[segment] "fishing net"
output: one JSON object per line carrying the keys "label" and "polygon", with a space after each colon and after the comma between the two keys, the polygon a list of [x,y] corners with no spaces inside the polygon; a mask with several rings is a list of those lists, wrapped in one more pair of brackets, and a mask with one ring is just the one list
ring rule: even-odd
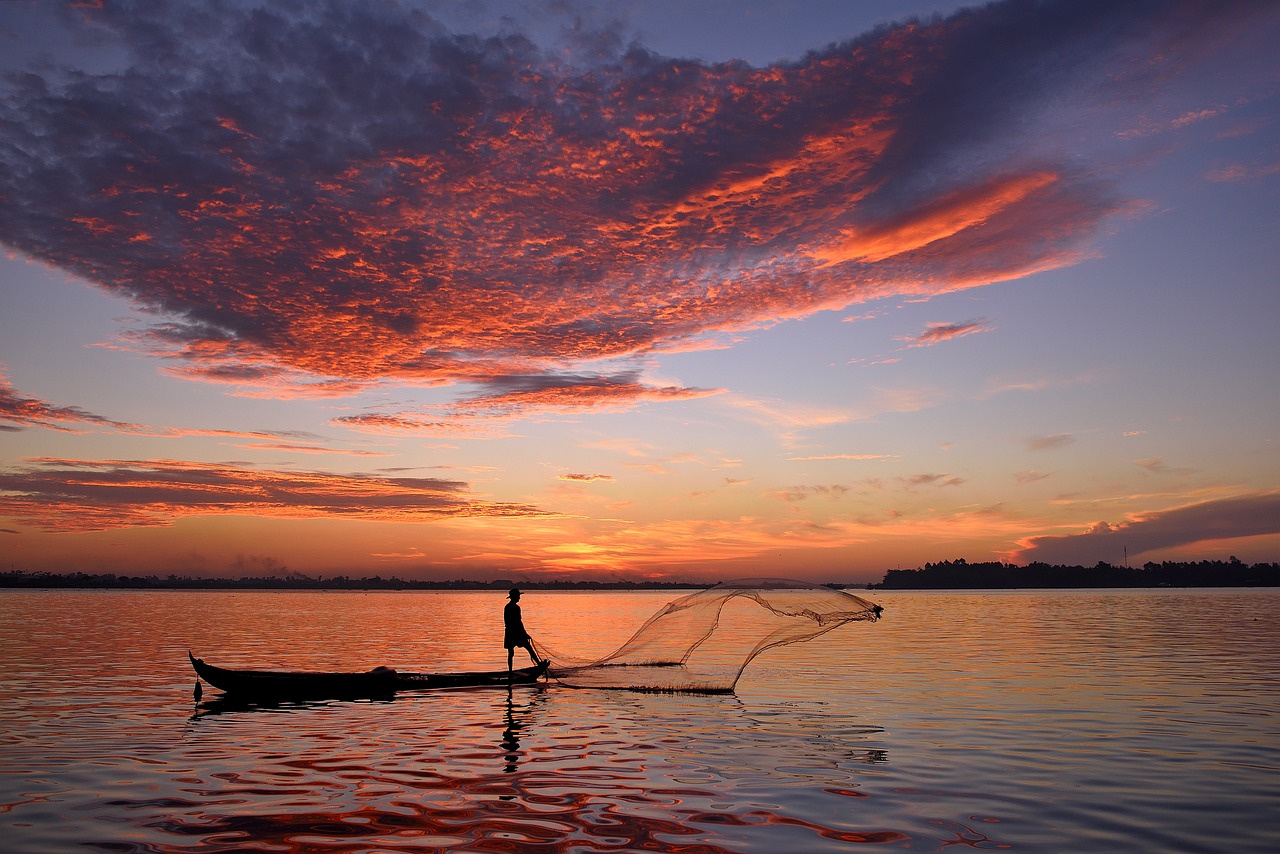
{"label": "fishing net", "polygon": [[770,648],[807,641],[850,622],[878,620],[882,608],[869,601],[841,591],[804,582],[770,579],[749,579],[724,583],[672,601],[657,612],[618,650],[595,661],[582,661],[540,644],[540,655],[553,661],[548,675],[560,684],[571,687],[623,689],[662,692],[731,693],[744,669],[757,655]]}

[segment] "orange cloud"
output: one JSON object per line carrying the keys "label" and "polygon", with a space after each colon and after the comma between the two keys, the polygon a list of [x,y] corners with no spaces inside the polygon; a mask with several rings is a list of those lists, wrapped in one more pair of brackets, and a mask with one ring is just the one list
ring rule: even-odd
{"label": "orange cloud", "polygon": [[472,495],[464,482],[427,478],[383,477],[255,469],[236,465],[159,460],[100,460],[38,459],[30,467],[0,471],[0,514],[46,531],[79,532],[117,528],[168,526],[178,519],[191,516],[233,514],[281,518],[337,518],[403,522],[474,516],[536,516],[545,514],[533,506],[485,501]]}
{"label": "orange cloud", "polygon": [[[377,452],[326,447],[311,441],[312,435],[295,431],[249,431],[203,428],[159,427],[115,421],[74,406],[56,406],[34,398],[26,397],[17,392],[4,376],[0,374],[0,431],[11,431],[29,427],[37,427],[64,432],[87,432],[72,425],[106,428],[125,433],[158,438],[181,438],[202,437],[264,440],[237,445],[246,449],[280,451],[314,454],[342,454],[360,456],[387,456]],[[284,442],[280,439],[291,439],[303,441]]]}
{"label": "orange cloud", "polygon": [[588,410],[611,410],[628,409],[647,401],[694,399],[719,394],[723,390],[648,385],[640,381],[635,371],[614,375],[566,375],[548,374],[491,378],[486,381],[482,392],[447,405],[391,414],[370,413],[336,418],[334,424],[368,432],[427,433],[478,438],[489,438],[504,435],[502,425],[512,419],[534,415],[569,415]]}
{"label": "orange cloud", "polygon": [[4,375],[0,374],[0,431],[12,431],[30,427],[37,427],[64,432],[86,432],[72,425],[84,425],[122,429],[136,429],[137,425],[114,421],[73,406],[57,406],[38,399],[20,395]]}
{"label": "orange cloud", "polygon": [[[1136,12],[1122,4],[1079,11],[1065,2],[1054,13],[1073,22],[1046,35],[1006,5],[890,28],[768,67],[671,59],[584,35],[580,54],[544,51],[528,39],[454,34],[395,5],[295,6],[256,18],[237,5],[193,28],[178,8],[107,4],[87,19],[124,59],[119,73],[36,68],[8,77],[0,104],[0,234],[11,248],[124,295],[158,320],[122,342],[170,360],[173,374],[278,396],[349,394],[372,383],[471,384],[573,371],[598,361],[722,345],[739,332],[892,294],[928,295],[1007,280],[1079,261],[1103,219],[1123,207],[1105,183],[1119,165],[1027,154],[1041,128],[1010,123],[1068,98],[1078,108],[1083,79],[1107,81],[1107,118],[1144,103],[1143,78],[1125,74]],[[459,401],[452,417],[611,405],[602,387],[513,388]],[[1193,29],[1178,17],[1141,17],[1141,32],[1163,46],[1152,62],[1180,72],[1194,67],[1186,36],[1238,24],[1239,10],[1202,10]],[[390,414],[345,422],[363,429],[435,429],[430,419]],[[169,66],[148,60],[153,51],[183,56],[184,98],[174,100]],[[235,35],[250,29],[279,49],[248,56]],[[689,390],[650,390],[643,399],[681,399]],[[320,64],[339,52],[351,63]],[[614,404],[640,398],[617,390]]]}
{"label": "orange cloud", "polygon": [[995,217],[1012,209],[1033,194],[1055,183],[1059,178],[1050,172],[1034,172],[1030,174],[1003,176],[982,185],[955,192],[918,209],[868,227],[848,229],[843,233],[841,242],[815,251],[814,256],[829,265],[849,261],[871,262],[880,261],[920,249],[953,236],[962,231],[982,225]]}

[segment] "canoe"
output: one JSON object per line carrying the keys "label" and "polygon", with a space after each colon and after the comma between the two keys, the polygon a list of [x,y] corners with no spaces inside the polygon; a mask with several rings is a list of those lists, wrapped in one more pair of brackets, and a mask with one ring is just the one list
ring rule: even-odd
{"label": "canoe", "polygon": [[388,697],[400,691],[415,691],[462,687],[503,686],[534,683],[547,671],[547,664],[514,670],[467,672],[423,673],[402,672],[384,667],[362,672],[272,671],[222,668],[207,663],[189,652],[189,658],[199,678],[228,694],[244,697],[280,699],[354,699]]}

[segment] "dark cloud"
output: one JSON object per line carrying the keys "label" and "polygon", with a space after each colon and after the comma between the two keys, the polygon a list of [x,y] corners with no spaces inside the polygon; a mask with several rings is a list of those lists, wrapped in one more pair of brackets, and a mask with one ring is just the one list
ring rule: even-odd
{"label": "dark cloud", "polygon": [[[14,432],[31,426],[65,432],[81,432],[90,427],[109,428],[117,431],[158,438],[177,438],[200,437],[263,440],[267,441],[242,446],[250,449],[359,455],[381,455],[374,452],[323,447],[317,443],[321,438],[305,431],[249,431],[208,428],[191,428],[152,426],[115,421],[74,406],[58,406],[21,394],[0,374],[0,431]],[[280,442],[281,439],[301,441]]]}
{"label": "dark cloud", "polygon": [[668,400],[704,397],[721,393],[721,389],[705,389],[674,386],[655,386],[643,383],[636,372],[629,371],[610,375],[573,375],[553,374],[498,377],[486,382],[482,393],[460,400],[451,408],[457,413],[503,415],[519,411],[593,408],[598,407],[628,407],[644,400]]}
{"label": "dark cloud", "polygon": [[237,446],[249,450],[278,451],[292,453],[317,454],[331,454],[361,456],[390,456],[390,454],[379,452],[333,448],[316,445],[308,445],[293,443],[280,443],[256,443],[242,444]]}
{"label": "dark cloud", "polygon": [[412,411],[392,414],[378,413],[367,413],[339,417],[332,420],[335,425],[347,427],[364,432],[375,433],[456,433],[459,429],[458,425],[439,418],[433,418]]}
{"label": "dark cloud", "polygon": [[1170,474],[1180,476],[1186,476],[1194,473],[1195,469],[1184,467],[1171,467],[1166,465],[1164,461],[1158,458],[1147,458],[1145,459],[1135,460],[1134,464],[1154,474]]}
{"label": "dark cloud", "polygon": [[41,400],[21,395],[4,376],[0,374],[0,431],[14,431],[29,427],[37,427],[66,432],[77,432],[87,426],[135,429],[136,425],[119,422],[94,414],[75,406],[57,406]]}
{"label": "dark cloud", "polygon": [[1013,559],[1021,563],[1040,562],[1065,565],[1092,565],[1099,561],[1118,562],[1126,549],[1131,557],[1158,550],[1254,536],[1280,534],[1280,492],[1260,492],[1144,514],[1117,524],[1098,522],[1082,533],[1072,535],[1032,537],[1022,542]]}
{"label": "dark cloud", "polygon": [[[849,492],[849,487],[839,484],[817,484],[813,485],[799,485],[773,493],[776,497],[791,503],[802,501],[812,496],[826,497],[833,500],[841,498]],[[734,483],[730,479],[726,479],[726,483]]]}
{"label": "dark cloud", "polygon": [[829,454],[825,455],[797,456],[787,457],[788,461],[828,461],[845,460],[856,461],[879,460],[895,460],[900,457],[895,454]]}
{"label": "dark cloud", "polygon": [[284,518],[312,518],[319,517],[406,522],[463,516],[522,516],[545,515],[529,505],[488,502],[473,496],[464,482],[431,478],[383,477],[258,469],[241,465],[157,460],[133,461],[43,459],[30,466],[0,471],[0,515],[49,531],[81,532],[126,527],[168,526],[180,518],[198,515],[240,514]]}
{"label": "dark cloud", "polygon": [[[1219,52],[1241,22],[1274,27],[1274,7],[1248,3],[1062,1],[998,3],[941,20],[885,29],[771,68],[672,60],[626,42],[615,27],[578,29],[570,52],[550,52],[510,29],[488,36],[450,32],[414,6],[386,3],[234,4],[114,2],[70,14],[68,27],[122,60],[96,69],[33,67],[5,78],[0,105],[0,238],[13,249],[91,280],[159,317],[134,344],[181,361],[174,371],[200,379],[341,393],[383,377],[424,384],[549,374],[596,360],[675,348],[711,331],[745,328],[891,293],[930,293],[983,284],[1071,263],[1100,221],[1120,204],[1107,189],[1107,164],[1050,133],[1059,111],[1138,104],[1169,76]],[[504,405],[499,393],[463,405]]]}
{"label": "dark cloud", "polygon": [[627,409],[647,401],[689,399],[718,394],[723,390],[651,385],[641,382],[638,372],[625,371],[615,374],[553,374],[500,376],[480,381],[480,390],[451,404],[391,414],[371,413],[335,418],[333,424],[370,432],[429,433],[479,437],[499,435],[496,424],[533,413],[566,414],[592,409]]}

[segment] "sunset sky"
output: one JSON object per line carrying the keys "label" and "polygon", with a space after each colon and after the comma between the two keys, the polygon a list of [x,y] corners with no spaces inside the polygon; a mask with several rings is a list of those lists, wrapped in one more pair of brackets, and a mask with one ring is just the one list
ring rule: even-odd
{"label": "sunset sky", "polygon": [[1280,4],[1268,2],[1020,2],[975,6],[941,0],[793,2],[123,3],[3,3],[0,13],[0,569],[236,576],[292,572],[454,579],[791,577],[855,583],[942,559],[1072,563],[1280,557]]}

